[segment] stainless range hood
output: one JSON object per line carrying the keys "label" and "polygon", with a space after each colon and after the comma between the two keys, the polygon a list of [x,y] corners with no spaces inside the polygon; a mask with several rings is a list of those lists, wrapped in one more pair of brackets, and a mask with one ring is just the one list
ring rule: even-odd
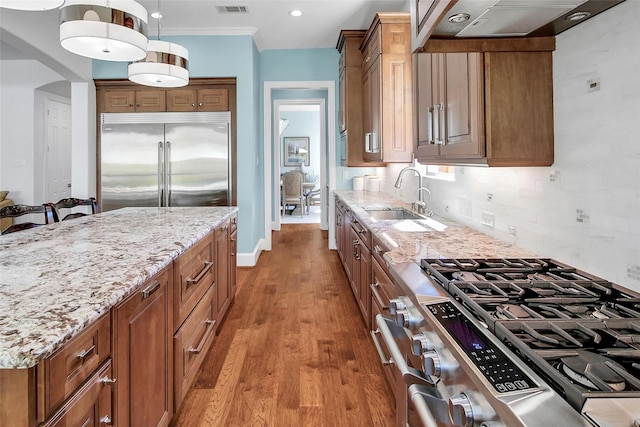
{"label": "stainless range hood", "polygon": [[620,3],[625,0],[458,0],[437,25],[431,37],[443,38],[472,37],[476,38],[493,37],[530,37],[553,36],[594,16],[603,11]]}

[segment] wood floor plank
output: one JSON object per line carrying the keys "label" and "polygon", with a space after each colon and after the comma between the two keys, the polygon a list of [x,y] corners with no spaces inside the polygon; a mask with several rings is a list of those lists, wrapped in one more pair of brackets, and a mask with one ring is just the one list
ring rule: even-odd
{"label": "wood floor plank", "polygon": [[268,427],[294,426],[333,427],[392,427],[395,423],[394,399],[385,381],[379,359],[350,288],[336,252],[328,249],[327,234],[320,231],[316,224],[285,224],[280,232],[273,232],[272,250],[261,254],[258,264],[252,268],[239,268],[237,294],[206,358],[194,386],[188,393],[172,422],[173,427],[253,426]]}

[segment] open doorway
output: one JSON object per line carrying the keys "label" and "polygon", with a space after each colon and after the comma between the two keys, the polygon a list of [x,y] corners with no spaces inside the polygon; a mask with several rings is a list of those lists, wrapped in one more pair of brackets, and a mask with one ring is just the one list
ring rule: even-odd
{"label": "open doorway", "polygon": [[[280,228],[280,201],[279,197],[280,185],[280,142],[278,133],[279,125],[279,118],[274,104],[274,100],[285,98],[280,96],[279,91],[295,92],[299,96],[289,96],[287,102],[291,103],[292,99],[322,98],[326,102],[320,116],[326,121],[320,127],[324,129],[326,143],[321,150],[321,171],[320,176],[321,198],[321,221],[320,228],[329,232],[329,243],[335,239],[332,225],[333,207],[329,197],[335,185],[335,147],[336,143],[335,132],[335,81],[266,81],[264,85],[264,166],[265,222],[263,250],[271,250],[271,232]],[[308,91],[321,91],[323,96],[309,96]],[[277,176],[274,170],[278,170]],[[273,143],[277,140],[278,144]]]}
{"label": "open doorway", "polygon": [[282,181],[283,173],[300,171],[304,177],[302,190],[304,197],[301,204],[282,203],[282,185],[274,191],[273,204],[278,207],[280,215],[274,218],[274,229],[280,229],[279,224],[312,223],[317,223],[320,227],[322,210],[321,199],[321,183],[324,173],[322,166],[322,152],[326,150],[326,138],[324,114],[325,108],[325,100],[320,98],[308,99],[274,100],[275,121],[278,125],[277,130],[274,126],[274,177],[280,176]]}

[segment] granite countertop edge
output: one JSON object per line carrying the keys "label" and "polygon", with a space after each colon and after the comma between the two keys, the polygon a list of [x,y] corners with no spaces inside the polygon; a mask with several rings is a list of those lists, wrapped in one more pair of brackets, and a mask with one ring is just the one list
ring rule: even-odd
{"label": "granite countertop edge", "polygon": [[34,366],[134,292],[149,279],[167,267],[183,253],[238,211],[238,207],[204,207],[200,208],[126,208],[88,216],[6,235],[0,238],[0,369],[30,368]]}

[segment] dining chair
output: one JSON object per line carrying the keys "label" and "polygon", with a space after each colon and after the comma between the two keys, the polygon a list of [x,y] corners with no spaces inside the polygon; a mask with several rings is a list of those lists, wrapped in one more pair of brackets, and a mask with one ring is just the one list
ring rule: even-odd
{"label": "dining chair", "polygon": [[52,205],[49,202],[42,205],[35,205],[35,206],[20,204],[7,206],[0,209],[0,218],[13,218],[33,214],[44,214],[44,223],[26,222],[14,224],[9,227],[1,233],[3,235],[36,227],[55,222]]}
{"label": "dining chair", "polygon": [[305,199],[306,209],[308,215],[310,206],[319,205],[321,202],[321,189],[319,188],[315,188],[306,194]]}
{"label": "dining chair", "polygon": [[[79,207],[86,206],[90,207],[91,215],[99,212],[98,204],[95,198],[91,197],[87,199],[71,198],[66,198],[62,199],[56,203],[52,204],[54,221],[57,222],[89,215],[86,211],[73,211],[74,208]],[[66,216],[62,217],[61,210],[68,208],[69,212]]]}
{"label": "dining chair", "polygon": [[304,217],[305,203],[305,196],[303,190],[304,174],[299,171],[289,171],[282,175],[282,215],[286,214],[286,206],[289,204],[299,205],[301,217]]}

